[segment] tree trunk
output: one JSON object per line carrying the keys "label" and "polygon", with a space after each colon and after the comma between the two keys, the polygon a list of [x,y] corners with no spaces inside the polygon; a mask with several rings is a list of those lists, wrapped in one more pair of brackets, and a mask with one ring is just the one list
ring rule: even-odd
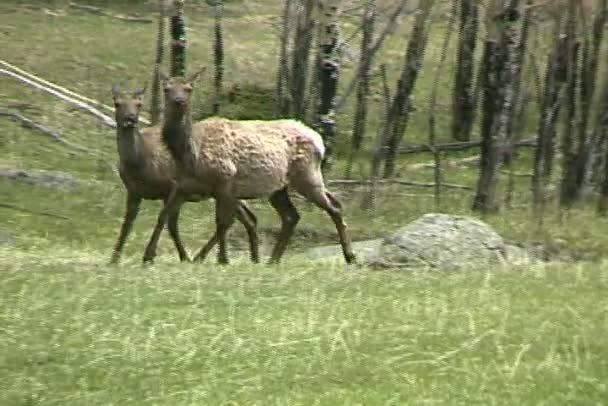
{"label": "tree trunk", "polygon": [[497,210],[495,196],[499,166],[498,133],[494,131],[500,111],[502,97],[500,82],[501,67],[504,61],[501,48],[496,41],[488,40],[485,44],[482,62],[484,66],[482,80],[484,102],[483,102],[481,130],[481,146],[480,175],[476,194],[473,205],[473,210],[488,212]]}
{"label": "tree trunk", "polygon": [[318,113],[319,127],[321,131],[326,149],[326,151],[323,161],[323,167],[328,168],[331,161],[337,131],[336,126],[334,109],[338,82],[340,71],[340,66],[338,60],[337,50],[339,39],[338,17],[340,0],[325,0],[319,2],[319,9],[321,17],[319,19],[320,34],[318,39],[320,47],[320,65],[317,65],[318,72],[320,79],[320,95]]}
{"label": "tree trunk", "polygon": [[461,0],[459,40],[457,58],[455,78],[453,92],[452,117],[452,135],[455,140],[466,141],[470,140],[470,135],[475,119],[476,101],[474,83],[474,58],[477,40],[477,35],[479,23],[479,7],[477,0]]}
{"label": "tree trunk", "polygon": [[214,7],[215,24],[214,25],[214,35],[215,39],[214,48],[214,64],[215,68],[214,87],[214,91],[215,91],[212,111],[214,115],[218,115],[220,111],[221,99],[223,85],[224,63],[224,54],[223,31],[222,23],[223,9],[223,4],[220,0]]}
{"label": "tree trunk", "polygon": [[596,80],[605,28],[608,17],[608,0],[600,0],[594,20],[591,39],[586,35],[584,42],[582,76],[581,75],[580,114],[580,119],[578,131],[579,142],[578,143],[578,153],[576,165],[576,177],[577,199],[581,198],[583,189],[589,182],[590,178],[589,176],[592,165],[592,153],[594,146],[594,141],[591,136],[591,132],[589,128],[589,121],[592,108],[592,103],[595,92]]}
{"label": "tree trunk", "polygon": [[355,114],[353,122],[352,149],[346,171],[346,178],[350,178],[351,174],[353,161],[356,154],[361,148],[366,130],[367,126],[368,105],[370,89],[370,73],[372,62],[371,47],[373,38],[376,14],[376,0],[368,0],[363,15],[362,25],[363,29],[358,74]]}
{"label": "tree trunk", "polygon": [[308,79],[310,53],[313,35],[314,22],[312,18],[315,0],[300,0],[300,10],[298,14],[297,25],[294,42],[291,73],[290,83],[292,84],[291,95],[293,114],[298,120],[304,120],[306,115],[306,108],[307,104],[306,97],[306,86]]}
{"label": "tree trunk", "polygon": [[[482,142],[480,166],[480,175],[477,188],[477,193],[474,199],[473,210],[489,213],[497,211],[499,207],[496,197],[499,178],[500,160],[505,144],[508,140],[515,102],[517,63],[517,32],[515,28],[515,22],[519,20],[518,8],[519,0],[511,0],[508,5],[501,9],[500,13],[492,17],[489,28],[490,39],[486,41],[486,46],[484,52],[484,113],[482,131]],[[495,30],[498,40],[494,40],[491,35]]]}
{"label": "tree trunk", "polygon": [[544,200],[544,185],[551,175],[555,144],[556,130],[562,104],[562,97],[563,89],[567,79],[567,38],[561,35],[559,26],[556,30],[553,50],[549,58],[546,69],[544,94],[542,103],[537,141],[537,146],[535,150],[533,175],[532,182],[533,203],[538,212]]}
{"label": "tree trunk", "polygon": [[285,3],[283,15],[283,24],[281,33],[279,59],[277,78],[277,98],[278,104],[277,108],[279,117],[287,117],[291,111],[289,89],[291,89],[290,80],[289,61],[288,50],[291,27],[290,23],[292,16],[292,0],[285,0]]}
{"label": "tree trunk", "polygon": [[184,0],[174,0],[174,13],[171,18],[171,67],[170,72],[171,76],[185,76],[186,70],[186,48],[187,44],[186,39],[185,21],[184,14]]}
{"label": "tree trunk", "polygon": [[[598,119],[596,131],[596,137],[600,140],[600,144],[605,143],[608,139],[608,69],[603,76],[605,76],[604,85],[604,91],[602,97],[602,101],[600,105],[600,114],[598,115]],[[604,153],[605,153],[604,164],[604,176],[601,187],[601,195],[598,208],[599,213],[602,215],[608,214],[608,148],[605,148]]]}
{"label": "tree trunk", "polygon": [[391,108],[391,120],[388,127],[388,138],[385,164],[384,171],[384,179],[393,176],[396,164],[397,150],[407,126],[410,112],[413,107],[412,102],[412,97],[415,86],[422,64],[428,38],[428,25],[430,12],[434,2],[433,0],[429,0],[422,3],[415,20],[411,38],[408,44],[405,57],[405,63],[398,83],[397,92],[393,100]]}
{"label": "tree trunk", "polygon": [[162,114],[162,104],[160,94],[160,73],[162,64],[164,57],[164,38],[166,21],[165,23],[165,9],[164,1],[160,1],[160,5],[156,49],[156,56],[151,91],[150,111],[151,117],[151,124],[156,125],[160,123]]}
{"label": "tree trunk", "polygon": [[570,0],[566,28],[567,43],[566,48],[568,50],[567,63],[567,76],[566,99],[563,132],[561,139],[561,148],[563,157],[562,168],[562,177],[560,187],[560,206],[564,208],[569,208],[574,204],[577,199],[578,194],[577,181],[577,164],[578,154],[576,142],[578,140],[576,131],[579,129],[580,111],[578,92],[579,92],[579,65],[580,43],[577,38],[577,17],[575,0]]}

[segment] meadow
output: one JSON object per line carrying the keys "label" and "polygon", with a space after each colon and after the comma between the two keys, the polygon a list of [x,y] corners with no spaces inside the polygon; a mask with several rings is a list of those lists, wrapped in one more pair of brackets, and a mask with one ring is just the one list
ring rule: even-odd
{"label": "meadow", "polygon": [[[228,267],[217,266],[213,255],[203,264],[180,264],[166,235],[161,240],[159,260],[151,267],[141,266],[141,256],[161,204],[145,202],[119,266],[107,265],[124,211],[124,189],[112,167],[116,160],[115,133],[94,119],[50,97],[0,75],[0,109],[21,109],[23,114],[61,133],[68,141],[90,149],[89,153],[74,150],[10,121],[0,118],[0,170],[59,171],[72,175],[78,186],[61,188],[37,186],[0,176],[0,230],[14,237],[14,245],[0,246],[0,405],[78,405],[287,404],[291,405],[502,404],[600,405],[608,402],[608,303],[607,220],[596,216],[592,201],[563,214],[549,203],[542,228],[530,209],[529,177],[518,177],[512,206],[484,219],[506,238],[523,243],[561,241],[572,260],[517,267],[475,268],[460,272],[390,271],[315,262],[302,254],[307,248],[336,243],[334,225],[318,210],[296,200],[303,217],[281,266],[252,265],[239,253],[247,247],[242,227],[235,225],[230,241],[235,257]],[[110,87],[117,82],[134,88],[151,79],[156,25],[129,23],[70,9],[64,1],[26,3],[9,0],[0,3],[0,59],[92,98],[111,104]],[[268,1],[226,3],[226,89],[241,88],[235,99],[225,100],[223,113],[230,116],[264,115],[274,107],[260,95],[272,95],[276,69],[280,2]],[[429,211],[470,215],[471,191],[446,190],[441,207],[435,208],[430,190],[393,186],[380,189],[374,213],[359,208],[365,188],[335,188],[346,203],[346,216],[355,241],[381,237]],[[407,144],[426,141],[426,99],[431,88],[445,22],[439,19],[432,32],[425,70],[417,86],[419,105],[406,134]],[[211,63],[212,20],[207,6],[196,4],[188,6],[189,68]],[[214,232],[211,203],[185,205],[180,230],[191,253]],[[388,66],[392,80],[398,72],[408,33],[410,18],[406,16],[383,50],[383,59],[399,61]],[[269,253],[279,221],[266,201],[251,204],[259,219],[263,253]],[[432,159],[421,154],[400,160],[400,177],[415,181],[432,181],[432,170],[412,166]],[[474,187],[477,176],[476,167],[447,168],[446,181]],[[340,115],[340,153],[346,151],[352,108],[349,103]],[[136,13],[154,18],[151,7],[137,3],[106,8],[114,13]],[[204,83],[196,93],[199,114],[204,114],[212,86]],[[370,122],[370,135],[376,132],[382,106],[377,92]],[[449,116],[449,89],[443,88],[440,118]],[[352,75],[354,62],[345,62],[343,87]],[[343,161],[338,161],[328,178],[342,177]],[[530,156],[524,151],[518,171],[529,168]],[[356,177],[367,174],[366,162],[355,165]],[[447,142],[448,120],[440,120],[440,132]],[[352,18],[344,20],[345,30],[353,30],[358,22]]]}

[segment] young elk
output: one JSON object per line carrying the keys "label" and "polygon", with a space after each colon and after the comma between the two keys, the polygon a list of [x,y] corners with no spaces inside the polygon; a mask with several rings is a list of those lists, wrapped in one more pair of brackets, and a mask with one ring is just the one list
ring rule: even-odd
{"label": "young elk", "polygon": [[144,255],[144,263],[155,258],[158,238],[173,207],[178,207],[188,195],[197,194],[212,195],[216,201],[216,233],[219,240],[218,262],[224,264],[228,263],[226,240],[227,231],[233,223],[239,199],[268,198],[280,217],[282,224],[279,236],[270,258],[270,263],[277,263],[283,254],[300,218],[288,195],[287,188],[293,189],[327,212],[335,224],[346,262],[351,263],[355,261],[349,234],[342,215],[341,205],[333,195],[326,190],[321,170],[324,148],[321,137],[317,132],[294,120],[257,121],[236,121],[219,118],[212,118],[193,124],[191,117],[191,96],[194,83],[202,72],[198,72],[190,78],[176,77],[164,80],[165,102],[165,125],[162,130],[162,139],[179,167],[176,186],[160,216]]}
{"label": "young elk", "polygon": [[[119,157],[119,173],[127,192],[126,212],[121,228],[119,237],[114,247],[111,262],[116,263],[120,258],[124,245],[139,211],[142,200],[163,200],[166,204],[176,176],[176,167],[173,158],[161,140],[160,127],[138,128],[138,121],[143,102],[144,89],[133,92],[121,91],[117,86],[113,86],[112,91],[115,108],[115,116],[117,127],[117,146]],[[258,241],[256,229],[257,219],[244,203],[238,202],[237,217],[245,227],[249,238],[251,259],[255,262],[259,262]],[[181,261],[190,260],[179,235],[178,226],[178,218],[181,205],[177,205],[168,215],[168,229]],[[218,240],[215,234],[202,250],[200,256],[204,258]],[[202,195],[191,195],[184,198],[183,201],[195,202],[210,197]]]}

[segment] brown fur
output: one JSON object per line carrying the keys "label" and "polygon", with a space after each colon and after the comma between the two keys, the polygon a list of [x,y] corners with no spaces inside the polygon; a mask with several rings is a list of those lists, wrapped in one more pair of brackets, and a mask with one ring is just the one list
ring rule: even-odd
{"label": "brown fur", "polygon": [[[177,168],[171,155],[161,140],[161,127],[151,127],[140,130],[137,126],[137,122],[143,100],[143,90],[132,94],[121,92],[115,87],[113,92],[116,109],[115,113],[117,124],[117,146],[119,154],[119,173],[127,192],[127,209],[119,237],[115,245],[111,261],[114,263],[118,261],[127,238],[138,212],[142,200],[162,200],[166,202],[174,185],[177,172]],[[239,218],[248,230],[252,258],[256,263],[259,258],[255,216],[244,205],[239,208]],[[179,234],[178,227],[179,207],[169,216],[168,227],[181,261],[189,260]],[[210,197],[202,195],[188,195],[184,201],[196,202]],[[215,245],[217,239],[214,235],[203,250],[207,252]]]}
{"label": "brown fur", "polygon": [[335,223],[340,239],[345,259],[349,263],[355,261],[346,225],[343,219],[339,202],[325,188],[321,171],[321,162],[324,152],[322,141],[318,133],[298,122],[291,120],[259,121],[237,121],[218,118],[211,118],[192,125],[191,118],[191,96],[193,85],[199,74],[195,74],[191,79],[176,77],[168,79],[165,86],[165,110],[166,124],[162,132],[162,138],[178,165],[178,184],[175,197],[169,202],[159,217],[156,227],[144,254],[144,261],[153,260],[158,238],[173,205],[178,205],[189,194],[211,194],[216,200],[216,234],[219,240],[218,261],[227,264],[226,234],[233,222],[238,199],[268,198],[281,217],[282,225],[280,234],[271,257],[271,262],[278,262],[283,253],[299,219],[299,214],[289,199],[287,188],[295,190],[327,212]]}

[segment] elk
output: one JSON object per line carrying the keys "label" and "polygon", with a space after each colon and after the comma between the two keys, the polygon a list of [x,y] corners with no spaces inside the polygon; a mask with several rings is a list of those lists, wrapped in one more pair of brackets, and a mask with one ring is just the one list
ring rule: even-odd
{"label": "elk", "polygon": [[[115,112],[120,177],[127,191],[126,210],[118,239],[115,244],[110,263],[118,263],[124,246],[139,211],[142,200],[163,200],[165,205],[172,189],[177,168],[171,155],[161,140],[161,128],[157,126],[139,129],[138,122],[143,102],[145,88],[134,92],[122,91],[115,84],[112,89]],[[246,229],[249,240],[251,258],[253,262],[259,262],[258,240],[256,228],[257,218],[244,203],[238,202],[236,216]],[[178,230],[178,219],[181,205],[177,205],[168,215],[167,226],[181,261],[190,261],[181,239]],[[199,253],[199,259],[203,259],[218,241],[215,234]],[[182,201],[197,202],[209,197],[201,194],[186,196]]]}
{"label": "elk", "polygon": [[328,213],[335,224],[346,263],[355,262],[350,236],[343,218],[341,204],[325,187],[320,165],[325,152],[321,137],[317,132],[294,120],[253,121],[240,121],[214,117],[193,124],[191,110],[193,86],[202,74],[202,70],[187,78],[182,77],[162,78],[165,95],[165,119],[162,131],[162,140],[175,160],[179,169],[175,187],[160,215],[144,254],[143,261],[148,262],[154,259],[159,236],[173,208],[178,207],[188,195],[197,194],[211,195],[215,198],[216,232],[219,244],[218,259],[219,264],[228,264],[226,241],[227,232],[234,221],[239,199],[267,198],[281,218],[281,228],[269,262],[278,263],[283,254],[300,218],[299,213],[290,200],[288,189],[293,189]]}

